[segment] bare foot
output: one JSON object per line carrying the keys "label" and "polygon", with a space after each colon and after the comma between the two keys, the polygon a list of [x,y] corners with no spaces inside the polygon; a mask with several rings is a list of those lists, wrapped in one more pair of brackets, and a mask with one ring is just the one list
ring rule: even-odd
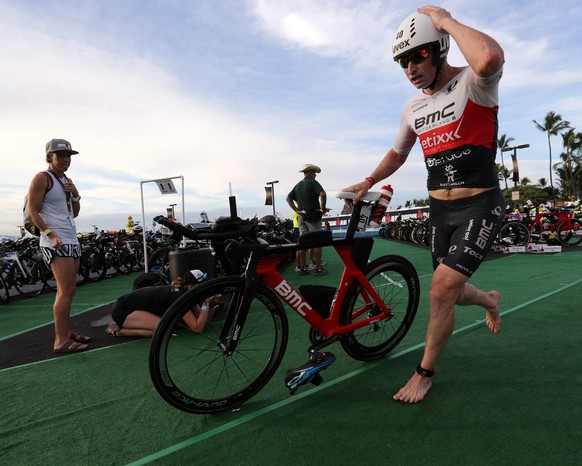
{"label": "bare foot", "polygon": [[401,388],[393,397],[394,400],[409,403],[417,403],[422,401],[432,386],[432,379],[427,377],[423,377],[416,372],[409,380],[404,387]]}
{"label": "bare foot", "polygon": [[115,337],[119,336],[119,332],[123,329],[117,325],[117,324],[113,322],[109,324],[110,325],[106,328],[106,332],[109,336],[113,336]]}
{"label": "bare foot", "polygon": [[494,290],[487,293],[488,299],[490,302],[486,309],[486,323],[490,331],[495,334],[500,332],[501,328],[501,318],[499,312],[499,307],[500,293]]}

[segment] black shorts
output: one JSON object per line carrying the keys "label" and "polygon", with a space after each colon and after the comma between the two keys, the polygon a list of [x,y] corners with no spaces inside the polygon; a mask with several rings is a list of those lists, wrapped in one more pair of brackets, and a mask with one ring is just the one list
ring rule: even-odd
{"label": "black shorts", "polygon": [[458,200],[446,201],[430,198],[430,217],[431,249],[434,269],[441,263],[469,277],[476,271],[490,249],[498,233],[504,217],[506,203],[500,189],[493,189],[474,196]]}
{"label": "black shorts", "polygon": [[118,300],[114,303],[111,315],[113,320],[119,327],[123,327],[123,325],[128,315],[135,311],[134,310],[126,308],[120,300]]}

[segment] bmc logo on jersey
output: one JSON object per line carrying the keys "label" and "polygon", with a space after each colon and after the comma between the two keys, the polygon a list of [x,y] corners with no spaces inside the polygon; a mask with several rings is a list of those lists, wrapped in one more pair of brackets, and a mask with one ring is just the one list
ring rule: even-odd
{"label": "bmc logo on jersey", "polygon": [[418,130],[424,127],[429,126],[439,126],[438,123],[448,119],[454,116],[454,111],[453,109],[455,104],[456,103],[452,102],[441,110],[419,117],[414,120],[415,130]]}

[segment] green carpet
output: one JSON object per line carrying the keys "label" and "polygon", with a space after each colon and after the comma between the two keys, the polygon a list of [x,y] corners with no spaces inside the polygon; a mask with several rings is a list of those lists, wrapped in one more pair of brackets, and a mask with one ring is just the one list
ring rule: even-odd
{"label": "green carpet", "polygon": [[[456,330],[438,366],[434,386],[423,404],[406,406],[389,398],[409,378],[422,353],[428,315],[427,302],[431,271],[430,256],[427,250],[377,239],[372,255],[401,254],[413,262],[421,278],[421,300],[418,314],[410,333],[391,355],[373,364],[350,360],[338,344],[330,346],[338,361],[323,372],[324,382],[320,387],[306,386],[291,397],[283,384],[283,372],[306,361],[308,326],[289,311],[291,332],[287,352],[278,373],[257,396],[234,412],[201,416],[186,414],[172,408],[157,395],[149,378],[147,359],[149,340],[139,340],[78,354],[0,370],[0,392],[3,402],[0,424],[0,465],[121,465],[126,464],[283,465],[344,464],[367,465],[570,465],[579,464],[576,453],[582,434],[580,404],[577,397],[581,381],[582,345],[580,336],[579,295],[582,282],[581,253],[505,256],[484,263],[471,282],[482,289],[497,288],[502,294],[503,332],[492,336],[484,325],[482,309],[458,308]],[[50,322],[50,294],[0,307],[0,340]],[[81,287],[75,299],[74,313],[109,302],[130,288],[132,276]],[[305,283],[333,284],[341,270],[330,249],[324,252],[330,276],[296,278],[291,269],[286,275],[296,286]]]}

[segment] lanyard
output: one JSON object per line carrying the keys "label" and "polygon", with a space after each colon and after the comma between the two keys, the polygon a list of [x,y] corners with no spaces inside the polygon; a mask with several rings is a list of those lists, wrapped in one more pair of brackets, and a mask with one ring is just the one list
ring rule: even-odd
{"label": "lanyard", "polygon": [[[48,170],[61,186],[66,195],[66,201],[68,213],[71,214],[72,212],[72,207],[70,201],[71,194],[69,191],[65,191],[63,182],[60,179],[56,174],[49,170]],[[68,182],[68,179],[64,173],[63,176]]]}

